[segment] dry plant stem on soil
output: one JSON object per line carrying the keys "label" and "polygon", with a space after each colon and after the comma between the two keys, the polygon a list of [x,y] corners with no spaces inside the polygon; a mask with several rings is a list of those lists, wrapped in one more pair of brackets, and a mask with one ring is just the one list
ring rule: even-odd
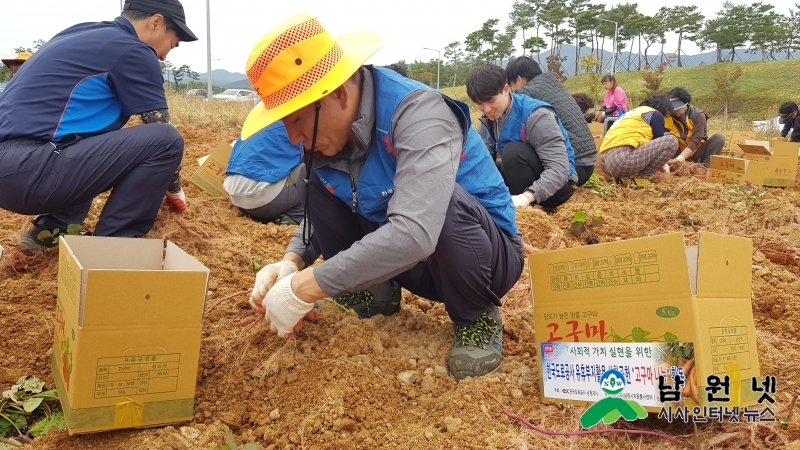
{"label": "dry plant stem on soil", "polygon": [[532,424],[519,415],[508,410],[495,396],[488,392],[480,390],[479,392],[495,400],[501,407],[502,412],[510,418],[518,421],[530,429],[549,436],[582,436],[607,433],[612,434],[616,433],[621,434],[634,434],[660,437],[683,447],[693,449],[693,445],[681,441],[663,433],[653,431],[633,429],[629,430],[615,429],[611,428],[607,429],[566,432],[548,430],[540,428]]}
{"label": "dry plant stem on soil", "polygon": [[238,296],[246,294],[251,292],[251,290],[247,289],[249,290],[243,290],[227,296],[219,300],[207,309],[205,313],[208,314],[212,311],[218,306],[225,301]]}

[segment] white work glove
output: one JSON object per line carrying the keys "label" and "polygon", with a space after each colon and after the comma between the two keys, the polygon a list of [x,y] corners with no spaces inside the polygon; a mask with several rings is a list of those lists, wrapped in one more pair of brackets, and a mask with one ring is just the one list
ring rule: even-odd
{"label": "white work glove", "polygon": [[169,202],[173,208],[176,212],[181,213],[186,210],[187,204],[187,200],[184,192],[182,188],[176,193],[167,191],[166,195]]}
{"label": "white work glove", "polygon": [[520,195],[513,195],[511,196],[513,205],[516,207],[525,207],[530,205],[530,202],[527,197],[523,194],[518,194]]}
{"label": "white work glove", "polygon": [[280,338],[286,338],[294,331],[296,327],[303,319],[314,307],[314,303],[307,303],[298,298],[293,292],[291,286],[291,282],[295,274],[293,273],[279,280],[269,291],[263,301],[263,306],[265,310],[265,319],[270,321],[270,325],[271,331],[276,332]]}
{"label": "white work glove", "polygon": [[261,313],[264,313],[262,304],[268,291],[270,291],[277,282],[287,276],[297,272],[298,268],[295,264],[289,261],[280,261],[275,263],[265,266],[257,273],[254,287],[249,300],[250,305]]}
{"label": "white work glove", "polygon": [[671,172],[670,167],[668,163],[665,163],[661,170],[662,172],[669,173]]}
{"label": "white work glove", "polygon": [[674,159],[677,161],[685,161],[686,158],[681,154],[680,154]]}

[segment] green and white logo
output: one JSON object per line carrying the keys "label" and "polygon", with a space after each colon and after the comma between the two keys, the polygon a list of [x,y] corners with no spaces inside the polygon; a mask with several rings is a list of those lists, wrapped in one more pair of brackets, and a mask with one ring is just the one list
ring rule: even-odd
{"label": "green and white logo", "polygon": [[647,414],[643,407],[633,400],[627,400],[616,396],[621,394],[627,384],[624,375],[619,371],[615,369],[610,369],[603,373],[600,380],[601,389],[609,396],[598,401],[588,408],[582,415],[580,419],[581,426],[584,428],[589,428],[597,424],[601,421],[606,424],[610,424],[615,422],[621,417],[628,421],[646,418]]}

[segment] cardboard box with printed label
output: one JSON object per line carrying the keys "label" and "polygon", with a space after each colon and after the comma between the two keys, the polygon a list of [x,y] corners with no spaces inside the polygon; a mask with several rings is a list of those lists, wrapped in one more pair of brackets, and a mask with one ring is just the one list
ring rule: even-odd
{"label": "cardboard box with printed label", "polygon": [[59,245],[58,296],[52,367],[69,434],[124,428],[135,428],[186,421],[192,418],[204,310],[209,270],[171,242],[155,239],[72,236],[62,236]]}
{"label": "cardboard box with printed label", "polygon": [[227,194],[223,188],[223,184],[227,167],[232,151],[232,147],[230,143],[222,142],[207,156],[200,158],[198,162],[200,166],[191,177],[190,180],[196,184],[213,197],[227,197]]}
{"label": "cardboard box with printed label", "polygon": [[727,182],[741,185],[747,182],[757,185],[763,184],[767,168],[766,164],[761,162],[727,156],[711,155],[707,177],[707,181],[712,182]]}
{"label": "cardboard box with printed label", "polygon": [[759,139],[763,138],[763,134],[753,132],[737,131],[733,131],[730,143],[727,149],[734,151],[738,151],[739,147],[737,146],[746,142],[744,141],[750,140]]}
{"label": "cardboard box with printed label", "polygon": [[733,131],[711,130],[707,130],[708,137],[710,137],[717,133],[722,133],[725,137],[725,144],[723,148],[724,150],[728,150],[730,148],[730,144],[732,139]]}
{"label": "cardboard box with printed label", "polygon": [[773,187],[781,187],[794,186],[797,171],[798,155],[800,148],[800,143],[796,143],[774,140],[747,140],[737,145],[744,153],[744,158],[752,162],[762,163],[765,167],[763,171],[763,176],[760,183],[753,183]]}
{"label": "cardboard box with printed label", "polygon": [[[663,368],[663,360],[653,359],[653,367],[623,368],[626,354],[642,356],[664,348],[678,349],[694,348],[691,356],[682,356],[694,361],[700,405],[707,404],[705,389],[709,375],[729,376],[729,407],[755,404],[758,397],[751,389],[751,377],[760,377],[756,338],[751,303],[751,264],[752,240],[701,231],[698,246],[685,247],[682,233],[675,233],[534,254],[528,258],[534,305],[536,339],[544,361],[549,361],[547,353],[559,345],[569,343],[586,350],[570,355],[570,365],[545,362],[540,380],[543,403],[591,403],[590,397],[573,395],[582,378],[599,379],[604,368],[592,361],[596,347],[610,347],[616,356],[623,355],[619,367],[633,384],[642,383],[651,391],[650,401],[637,397],[644,408],[652,412],[659,410],[657,374],[662,371],[670,381],[670,367]],[[564,375],[573,389],[547,390],[547,386]],[[681,401],[693,402],[690,397]]]}

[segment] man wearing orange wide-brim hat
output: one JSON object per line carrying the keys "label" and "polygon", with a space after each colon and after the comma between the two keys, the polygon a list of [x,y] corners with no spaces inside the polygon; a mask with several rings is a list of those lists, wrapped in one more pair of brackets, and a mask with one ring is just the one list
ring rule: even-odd
{"label": "man wearing orange wide-brim hat", "polygon": [[31,57],[31,53],[27,52],[19,52],[14,58],[2,59],[2,63],[11,71],[12,75],[16,73],[25,61],[26,61]]}
{"label": "man wearing orange wide-brim hat", "polygon": [[[14,58],[4,59],[0,60],[10,71],[12,77],[15,75],[22,65],[32,54],[28,52],[19,52]],[[9,82],[2,82],[0,85],[0,94],[2,94]]]}
{"label": "man wearing orange wide-brim hat", "polygon": [[[427,299],[443,302],[454,325],[454,345],[449,356],[450,374],[457,379],[488,374],[498,369],[502,359],[502,318],[498,309],[500,300],[519,278],[523,265],[523,244],[515,224],[515,213],[510,194],[478,134],[471,128],[468,106],[387,69],[362,64],[383,45],[379,37],[367,32],[351,33],[334,40],[317,19],[303,13],[284,22],[265,35],[254,47],[247,62],[247,75],[263,102],[249,114],[242,131],[243,140],[277,120],[282,120],[293,144],[303,144],[306,169],[305,219],[291,240],[283,260],[265,267],[258,273],[250,302],[270,320],[272,330],[285,337],[298,327],[317,299],[333,296],[365,318],[375,314],[391,315],[400,308],[399,286]],[[325,260],[320,265],[309,267],[321,252]]]}

